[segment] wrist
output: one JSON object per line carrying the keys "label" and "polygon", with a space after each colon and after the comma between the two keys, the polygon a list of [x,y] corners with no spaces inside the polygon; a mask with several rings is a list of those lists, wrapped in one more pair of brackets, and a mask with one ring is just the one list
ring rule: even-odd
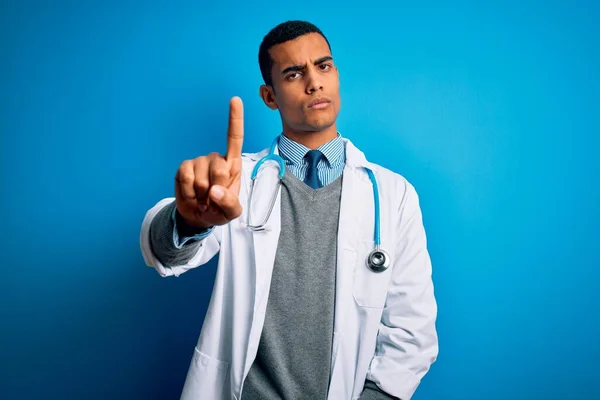
{"label": "wrist", "polygon": [[197,234],[203,233],[212,228],[214,226],[210,224],[203,224],[196,221],[192,223],[183,217],[180,213],[178,209],[176,209],[175,214],[176,222],[177,226],[177,230],[180,236],[193,236]]}

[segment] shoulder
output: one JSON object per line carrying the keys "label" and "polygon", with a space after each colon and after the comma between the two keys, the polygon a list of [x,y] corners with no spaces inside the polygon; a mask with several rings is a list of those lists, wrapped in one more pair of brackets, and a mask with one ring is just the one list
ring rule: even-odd
{"label": "shoulder", "polygon": [[400,173],[368,160],[365,154],[359,149],[348,139],[345,139],[346,144],[347,158],[351,158],[351,164],[355,166],[363,166],[372,171],[375,176],[380,194],[384,201],[390,201],[398,206],[399,209],[403,208],[407,202],[413,203],[418,200],[417,192],[413,184],[404,176]]}
{"label": "shoulder", "polygon": [[257,165],[257,163],[269,153],[269,149],[267,148],[257,152],[251,153],[247,152],[242,154],[242,180],[245,184],[243,186],[247,188],[249,185],[251,180],[252,174]]}
{"label": "shoulder", "polygon": [[395,198],[395,200],[404,203],[408,198],[418,199],[417,191],[415,187],[405,176],[398,172],[374,163],[369,163],[373,168],[376,177],[379,182],[380,190],[386,192]]}
{"label": "shoulder", "polygon": [[269,154],[269,149],[267,148],[257,152],[249,153],[251,152],[242,153],[242,164],[244,171],[251,170],[260,159],[264,157]]}
{"label": "shoulder", "polygon": [[242,153],[242,158],[243,162],[254,163],[255,163],[261,158],[267,155],[269,151],[269,148],[265,148],[257,152],[246,152]]}

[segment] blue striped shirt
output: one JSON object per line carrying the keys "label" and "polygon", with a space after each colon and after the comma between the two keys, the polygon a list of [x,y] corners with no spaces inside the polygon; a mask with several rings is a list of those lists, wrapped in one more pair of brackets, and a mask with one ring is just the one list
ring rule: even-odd
{"label": "blue striped shirt", "polygon": [[[324,144],[317,149],[322,152],[324,156],[317,165],[317,173],[320,181],[324,187],[334,181],[342,174],[345,164],[345,145],[341,135],[338,134],[336,138]],[[279,153],[284,160],[287,168],[300,180],[304,181],[308,167],[308,163],[304,158],[307,152],[311,149],[282,135],[281,135],[278,143]]]}

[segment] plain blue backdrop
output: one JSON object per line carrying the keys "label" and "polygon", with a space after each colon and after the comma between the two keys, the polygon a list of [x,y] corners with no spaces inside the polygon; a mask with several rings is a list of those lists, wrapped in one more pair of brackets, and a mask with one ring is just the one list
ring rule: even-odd
{"label": "plain blue backdrop", "polygon": [[269,2],[260,6],[249,2],[127,1],[3,1],[0,10],[0,160],[1,166],[0,399],[177,399],[207,307],[216,265],[214,261],[179,278],[164,279],[143,264],[137,237],[145,211],[163,197],[172,196],[175,170],[184,159],[224,150],[229,97],[239,95],[245,102],[246,151],[262,150],[281,129],[278,114],[267,109],[257,95],[261,82],[257,59],[259,42],[272,26],[289,19],[306,19],[320,26],[328,37],[341,74],[342,109],[338,129],[357,144],[371,160],[403,174],[419,191],[432,259],[439,311],[440,355],[413,399],[600,399],[599,348],[599,188],[599,7],[591,2],[399,2]]}

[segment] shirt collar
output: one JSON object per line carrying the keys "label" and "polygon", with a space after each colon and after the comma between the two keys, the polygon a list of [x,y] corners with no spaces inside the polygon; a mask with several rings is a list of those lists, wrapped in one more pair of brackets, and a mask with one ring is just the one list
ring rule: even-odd
{"label": "shirt collar", "polygon": [[[279,139],[278,146],[279,153],[284,159],[288,165],[302,166],[304,163],[304,158],[306,154],[310,149],[303,145],[290,139],[283,135],[281,135]],[[331,166],[336,166],[345,162],[345,144],[341,135],[338,133],[336,138],[324,144],[317,149],[322,152],[327,162]]]}

